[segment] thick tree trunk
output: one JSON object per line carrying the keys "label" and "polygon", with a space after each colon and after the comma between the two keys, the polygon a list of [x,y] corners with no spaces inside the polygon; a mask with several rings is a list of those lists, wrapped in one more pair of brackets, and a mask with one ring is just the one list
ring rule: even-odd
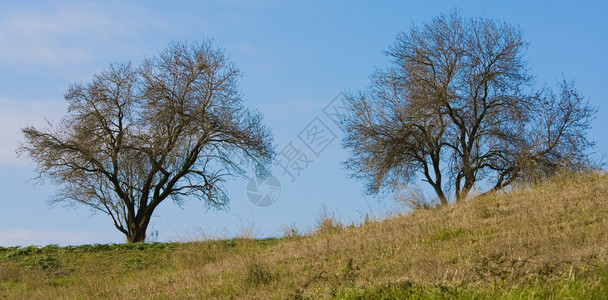
{"label": "thick tree trunk", "polygon": [[460,202],[466,199],[471,189],[473,188],[475,181],[473,177],[467,177],[469,178],[465,178],[465,183],[461,191],[457,192],[456,198],[456,202]]}
{"label": "thick tree trunk", "polygon": [[146,234],[146,229],[142,229],[141,228],[137,229],[133,232],[128,234],[127,237],[127,242],[130,243],[143,243],[145,242]]}
{"label": "thick tree trunk", "polygon": [[140,223],[135,223],[129,224],[129,230],[126,236],[127,238],[127,242],[130,243],[144,243],[146,238],[146,232],[148,225],[149,221],[148,223],[149,218],[147,217],[143,219],[145,220],[138,222]]}

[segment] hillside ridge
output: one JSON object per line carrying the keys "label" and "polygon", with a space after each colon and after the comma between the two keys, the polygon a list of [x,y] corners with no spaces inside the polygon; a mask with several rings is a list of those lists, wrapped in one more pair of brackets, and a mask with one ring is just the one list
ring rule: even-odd
{"label": "hillside ridge", "polygon": [[565,297],[602,298],[608,294],[608,175],[603,173],[566,174],[536,185],[516,188],[494,195],[473,198],[465,202],[426,210],[419,210],[380,221],[370,217],[355,225],[347,226],[327,216],[321,220],[316,231],[303,236],[297,235],[297,229],[287,230],[284,238],[258,240],[247,238],[180,243],[157,243],[134,245],[100,245],[72,247],[20,247],[0,248],[0,296],[7,298],[75,298],[91,296],[105,298],[196,298],[307,299],[330,298],[342,299],[447,298],[561,298]]}

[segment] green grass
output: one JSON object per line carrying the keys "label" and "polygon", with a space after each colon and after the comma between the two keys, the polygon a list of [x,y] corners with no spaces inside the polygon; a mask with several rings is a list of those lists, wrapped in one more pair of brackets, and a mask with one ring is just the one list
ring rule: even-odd
{"label": "green grass", "polygon": [[208,299],[248,298],[253,299],[385,299],[607,299],[608,292],[608,176],[604,174],[568,174],[534,186],[520,188],[496,195],[475,198],[456,205],[416,211],[381,221],[368,216],[358,225],[346,226],[325,213],[318,221],[318,228],[308,235],[299,235],[296,228],[286,228],[284,238],[259,240],[248,238],[181,243],[103,244],[63,247],[52,245],[41,247],[0,247],[0,299],[86,299],[90,298],[151,299],[201,298]]}
{"label": "green grass", "polygon": [[606,265],[593,271],[592,275],[575,278],[564,278],[548,281],[535,281],[512,286],[505,282],[487,285],[435,285],[406,282],[397,283],[381,286],[373,286],[359,289],[353,288],[341,290],[334,298],[338,299],[605,299],[608,294],[608,285]]}

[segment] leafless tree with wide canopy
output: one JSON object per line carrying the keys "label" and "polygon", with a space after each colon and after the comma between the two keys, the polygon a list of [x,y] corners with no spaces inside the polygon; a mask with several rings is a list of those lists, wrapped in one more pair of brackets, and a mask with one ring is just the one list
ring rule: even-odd
{"label": "leafless tree with wide canopy", "polygon": [[251,166],[260,175],[266,174],[274,153],[270,130],[262,124],[262,115],[244,107],[237,80],[241,76],[238,68],[225,57],[222,50],[214,48],[210,41],[189,44],[174,42],[156,56],[145,60],[139,64],[114,64],[93,78],[89,84],[73,84],[64,96],[69,104],[67,115],[59,122],[42,129],[27,127],[22,130],[26,140],[19,151],[26,154],[37,164],[40,179],[50,179],[61,187],[53,201],[87,205],[110,216],[116,228],[125,235],[128,242],[145,242],[147,228],[154,210],[168,198],[179,204],[190,198],[203,199],[209,207],[226,208],[228,200],[223,183],[228,177],[244,175]]}
{"label": "leafless tree with wide canopy", "polygon": [[483,18],[464,19],[455,12],[435,18],[432,22],[399,34],[395,43],[387,52],[394,64],[386,69],[378,69],[372,76],[370,90],[347,94],[348,111],[341,119],[346,133],[344,144],[352,153],[346,164],[355,177],[366,181],[370,194],[410,184],[419,176],[431,186],[442,204],[448,203],[449,199],[464,200],[475,186],[491,192],[500,190],[516,181],[550,175],[564,169],[582,169],[590,166],[586,151],[594,145],[585,136],[596,111],[575,89],[572,83],[566,81],[560,82],[557,93],[548,88],[536,90],[523,57],[526,47],[521,30],[511,25]]}

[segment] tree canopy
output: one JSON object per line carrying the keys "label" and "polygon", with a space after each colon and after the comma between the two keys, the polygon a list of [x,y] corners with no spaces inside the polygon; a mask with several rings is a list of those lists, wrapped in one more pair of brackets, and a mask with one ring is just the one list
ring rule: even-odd
{"label": "tree canopy", "polygon": [[346,94],[347,110],[341,120],[345,130],[344,146],[352,152],[346,164],[354,176],[366,181],[369,193],[376,193],[381,190],[394,190],[397,186],[411,184],[419,176],[432,187],[441,203],[448,203],[449,199],[463,200],[474,187],[490,192],[500,190],[516,181],[550,175],[564,169],[581,169],[591,166],[586,151],[594,145],[585,135],[596,112],[576,90],[573,83],[564,80],[558,84],[557,91],[544,87],[539,89],[534,87],[534,77],[530,74],[524,58],[527,45],[519,28],[505,23],[483,18],[465,19],[454,13],[438,16],[431,22],[398,34],[395,44],[385,53],[393,60],[390,67],[377,70],[371,77],[369,90]]}
{"label": "tree canopy", "polygon": [[19,151],[26,154],[36,163],[40,179],[50,179],[61,187],[53,201],[87,205],[110,216],[115,227],[126,236],[128,242],[144,242],[146,237],[146,230],[153,212],[163,201],[169,198],[178,204],[190,198],[202,199],[210,207],[225,208],[229,201],[223,183],[228,178],[245,174],[249,167],[253,167],[259,175],[266,174],[274,153],[270,130],[262,124],[262,115],[244,107],[237,81],[240,75],[238,68],[225,57],[222,50],[214,48],[210,41],[189,44],[174,42],[156,56],[137,63],[114,64],[85,84],[73,84],[64,96],[69,105],[67,114],[62,120],[43,129],[28,127],[22,129],[25,139]]}

